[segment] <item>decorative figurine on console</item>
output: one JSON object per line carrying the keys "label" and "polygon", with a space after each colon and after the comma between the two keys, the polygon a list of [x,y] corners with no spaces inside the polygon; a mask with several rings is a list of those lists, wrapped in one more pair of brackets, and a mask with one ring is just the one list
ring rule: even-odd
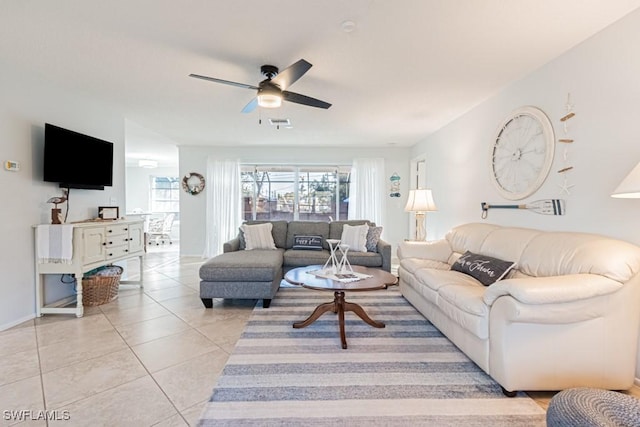
{"label": "decorative figurine on console", "polygon": [[59,197],[53,197],[48,200],[47,199],[47,203],[53,203],[54,207],[51,211],[51,218],[52,224],[62,224],[63,222],[62,214],[62,210],[58,208],[58,205],[63,203],[67,201],[68,197],[68,190],[63,188],[63,195]]}

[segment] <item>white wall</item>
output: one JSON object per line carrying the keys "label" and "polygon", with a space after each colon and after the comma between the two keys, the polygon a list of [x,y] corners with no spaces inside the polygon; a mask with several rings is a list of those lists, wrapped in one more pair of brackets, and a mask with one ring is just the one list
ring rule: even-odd
{"label": "white wall", "polygon": [[[506,203],[492,186],[489,178],[490,148],[498,125],[510,111],[523,105],[534,105],[544,110],[551,119],[558,138],[564,134],[559,120],[565,113],[566,93],[571,92],[576,116],[568,122],[570,135],[575,139],[568,152],[568,163],[575,168],[569,175],[570,183],[575,184],[569,196],[558,191],[563,178],[556,171],[563,166],[563,145],[558,143],[551,173],[541,189],[525,201],[552,198],[565,198],[567,205],[566,216],[546,216],[522,210],[489,210],[487,222],[552,230],[573,230],[599,233],[640,244],[640,199],[614,199],[609,196],[619,183],[640,160],[640,133],[637,128],[640,117],[640,11],[637,11],[524,79],[514,84],[415,146],[411,156],[425,155],[427,159],[427,181],[438,201],[439,212],[429,213],[428,236],[441,237],[454,225],[481,220],[481,202]],[[635,376],[640,378],[640,359]]]}
{"label": "white wall", "polygon": [[105,191],[71,189],[68,222],[96,217],[98,205],[111,205],[111,198],[115,198],[117,204],[122,207],[124,200],[124,120],[122,116],[74,93],[50,87],[43,78],[15,69],[9,64],[0,62],[0,147],[1,161],[12,160],[20,162],[20,171],[12,173],[0,168],[0,198],[2,202],[0,229],[2,240],[0,247],[0,331],[34,317],[35,313],[34,224],[50,223],[50,210],[53,206],[45,202],[51,197],[62,193],[57,184],[42,182],[42,164],[44,124],[48,122],[109,141],[114,142],[114,178],[113,187],[107,187]]}
{"label": "white wall", "polygon": [[[382,224],[384,228],[382,238],[394,245],[393,254],[399,241],[409,236],[407,214],[403,211],[409,186],[409,148],[391,148],[371,149],[327,147],[292,147],[179,147],[179,162],[180,176],[196,171],[206,177],[207,165],[207,158],[216,159],[239,159],[242,163],[257,164],[293,164],[302,165],[319,164],[324,165],[339,164],[350,164],[355,157],[385,157],[385,174],[389,177],[396,171],[401,177],[401,193],[404,197],[394,198],[388,197],[388,188],[385,188],[385,197],[387,201],[386,224]],[[181,218],[180,240],[181,244],[180,251],[182,255],[202,256],[205,247],[206,191],[194,196],[182,193],[180,204]]]}

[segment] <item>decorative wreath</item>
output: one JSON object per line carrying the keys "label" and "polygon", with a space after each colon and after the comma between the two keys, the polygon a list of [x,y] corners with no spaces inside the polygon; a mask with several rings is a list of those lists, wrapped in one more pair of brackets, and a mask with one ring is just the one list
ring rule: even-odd
{"label": "decorative wreath", "polygon": [[192,195],[196,195],[200,193],[204,189],[205,185],[205,181],[204,176],[200,174],[195,172],[191,172],[183,177],[182,182],[182,187],[184,191]]}

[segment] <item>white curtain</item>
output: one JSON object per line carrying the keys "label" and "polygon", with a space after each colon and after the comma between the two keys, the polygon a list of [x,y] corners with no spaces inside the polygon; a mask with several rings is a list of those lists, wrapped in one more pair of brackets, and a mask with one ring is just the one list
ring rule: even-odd
{"label": "white curtain", "polygon": [[367,219],[373,221],[378,225],[384,225],[385,199],[385,186],[386,182],[383,158],[359,158],[353,160],[349,194],[349,202],[348,219]]}
{"label": "white curtain", "polygon": [[209,159],[207,163],[207,169],[206,237],[205,251],[203,255],[205,259],[222,253],[223,243],[235,237],[238,233],[238,229],[242,221],[242,203],[240,162],[235,160],[213,160]]}

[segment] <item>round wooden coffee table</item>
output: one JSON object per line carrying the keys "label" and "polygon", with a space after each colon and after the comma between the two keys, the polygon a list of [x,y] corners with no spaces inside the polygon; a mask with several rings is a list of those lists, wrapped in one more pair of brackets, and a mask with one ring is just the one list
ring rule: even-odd
{"label": "round wooden coffee table", "polygon": [[316,276],[308,272],[323,269],[322,265],[313,265],[293,269],[286,273],[285,280],[292,284],[301,286],[309,289],[334,292],[334,301],[318,305],[310,316],[303,321],[294,323],[292,328],[303,328],[313,323],[323,314],[330,311],[338,314],[340,334],[343,349],[347,348],[344,317],[344,312],[351,311],[368,324],[377,328],[384,328],[386,324],[371,319],[360,305],[345,301],[345,292],[381,290],[398,283],[398,278],[384,270],[359,266],[353,266],[353,271],[371,276],[371,277],[349,282],[344,282]]}

